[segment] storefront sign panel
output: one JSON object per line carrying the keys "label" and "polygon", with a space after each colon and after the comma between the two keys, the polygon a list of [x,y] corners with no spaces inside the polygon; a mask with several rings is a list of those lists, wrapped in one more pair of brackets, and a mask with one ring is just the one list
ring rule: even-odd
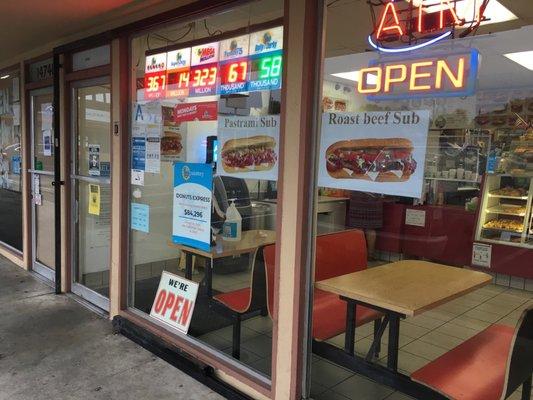
{"label": "storefront sign panel", "polygon": [[319,186],[409,197],[420,198],[422,194],[429,121],[429,110],[415,110],[413,111],[392,111],[349,113],[324,113],[322,120],[319,167]]}
{"label": "storefront sign panel", "polygon": [[193,163],[175,162],[174,167],[173,214],[173,223],[172,236],[173,242],[201,249],[205,251],[209,251],[211,246],[211,214],[212,192],[212,179],[213,173],[211,165],[203,163]]}
{"label": "storefront sign panel", "polygon": [[198,283],[183,278],[165,271],[163,271],[159,285],[150,314],[151,316],[180,331],[187,335],[193,314],[199,287]]}
{"label": "storefront sign panel", "polygon": [[278,176],[279,142],[279,134],[280,124],[279,115],[269,115],[271,116],[249,117],[228,116],[219,118],[218,123],[218,143],[217,174],[246,179],[260,179],[276,181]]}

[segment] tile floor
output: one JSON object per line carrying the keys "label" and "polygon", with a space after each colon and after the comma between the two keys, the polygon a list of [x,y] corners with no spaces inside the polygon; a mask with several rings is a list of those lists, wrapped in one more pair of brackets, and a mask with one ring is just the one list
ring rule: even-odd
{"label": "tile floor", "polygon": [[[523,309],[533,304],[533,292],[518,290],[495,285],[490,285],[415,317],[401,321],[400,336],[399,369],[404,373],[409,374],[448,351],[492,324],[499,323],[514,326],[520,316]],[[316,400],[408,400],[407,396],[360,376],[317,356],[313,356],[311,397]],[[268,317],[256,317],[243,322],[242,335],[242,362],[269,376],[271,363],[271,331],[272,323]],[[214,288],[223,291],[248,286],[249,272],[244,272],[239,274],[217,275],[214,279]],[[203,340],[226,353],[231,354],[231,326],[202,336]],[[365,354],[371,343],[373,324],[368,324],[356,329],[356,353]],[[334,345],[343,346],[344,333],[330,340]],[[509,398],[513,400],[520,400],[520,389]],[[380,362],[385,363],[387,357],[381,357]],[[382,341],[387,344],[387,332]]]}

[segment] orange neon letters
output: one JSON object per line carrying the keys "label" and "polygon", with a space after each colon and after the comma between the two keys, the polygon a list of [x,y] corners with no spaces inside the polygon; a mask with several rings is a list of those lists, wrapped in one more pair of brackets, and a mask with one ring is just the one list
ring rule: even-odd
{"label": "orange neon letters", "polygon": [[443,91],[449,93],[456,92],[466,88],[469,84],[469,72],[472,66],[468,55],[459,54],[452,56],[390,62],[386,62],[359,69],[358,74],[357,91],[362,94],[371,95],[384,95],[391,96],[415,94],[427,91]]}
{"label": "orange neon letters", "polygon": [[[399,22],[399,20],[396,9],[394,3],[390,2],[386,6],[382,14],[378,30],[376,36],[377,39],[380,39],[382,32],[391,31],[396,30],[401,37],[404,34]],[[394,20],[394,23],[390,25],[385,25],[387,17],[389,11]]]}
{"label": "orange neon letters", "polygon": [[[378,93],[381,91],[382,71],[382,67],[370,67],[368,68],[364,68],[359,71],[358,89],[359,93],[370,94],[374,93]],[[370,74],[374,74],[377,76],[376,83],[375,87],[371,88],[367,88],[367,78]]]}
{"label": "orange neon letters", "polygon": [[457,71],[456,77],[451,70],[451,69],[445,60],[437,60],[437,67],[435,83],[435,89],[442,89],[442,81],[443,71],[447,75],[450,81],[455,88],[462,88],[464,85],[464,80],[465,60],[463,56],[458,60]]}
{"label": "orange neon letters", "polygon": [[411,68],[410,81],[409,90],[414,91],[431,90],[431,85],[417,85],[417,80],[423,78],[427,78],[431,77],[431,72],[418,72],[418,69],[422,67],[428,67],[434,65],[433,61],[425,61],[423,62],[419,62],[411,64]]}
{"label": "orange neon letters", "polygon": [[[384,90],[385,93],[390,92],[391,85],[394,83],[405,82],[407,75],[407,69],[406,65],[400,64],[394,65],[388,65],[385,67]],[[394,77],[392,72],[396,70],[400,71],[399,76]]]}

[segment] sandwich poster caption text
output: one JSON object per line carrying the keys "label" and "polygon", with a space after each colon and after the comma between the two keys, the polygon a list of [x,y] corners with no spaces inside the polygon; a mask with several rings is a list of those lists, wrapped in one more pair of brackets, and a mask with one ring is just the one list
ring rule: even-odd
{"label": "sandwich poster caption text", "polygon": [[266,116],[249,116],[243,117],[235,116],[219,117],[218,122],[218,141],[217,174],[222,175],[243,178],[271,180],[276,182],[278,175],[279,147],[279,138],[280,122],[279,115],[268,115]]}
{"label": "sandwich poster caption text", "polygon": [[163,271],[153,305],[151,310],[150,315],[155,318],[186,334],[189,328],[195,306],[198,290],[198,283],[183,278],[165,271]]}
{"label": "sandwich poster caption text", "polygon": [[422,193],[429,121],[429,110],[416,110],[414,111],[392,111],[345,113],[323,113],[319,161],[319,186],[419,198]]}

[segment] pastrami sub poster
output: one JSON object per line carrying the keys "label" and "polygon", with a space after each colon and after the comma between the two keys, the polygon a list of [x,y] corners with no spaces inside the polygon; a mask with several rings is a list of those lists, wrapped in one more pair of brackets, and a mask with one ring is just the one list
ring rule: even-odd
{"label": "pastrami sub poster", "polygon": [[218,117],[218,143],[217,174],[241,178],[260,179],[276,181],[278,176],[279,148],[279,136],[280,122],[279,115],[268,115],[264,116],[234,116]]}
{"label": "pastrami sub poster", "polygon": [[416,111],[392,111],[345,113],[323,113],[322,124],[319,167],[319,186],[419,198],[422,193],[429,121],[430,115],[426,109]]}

